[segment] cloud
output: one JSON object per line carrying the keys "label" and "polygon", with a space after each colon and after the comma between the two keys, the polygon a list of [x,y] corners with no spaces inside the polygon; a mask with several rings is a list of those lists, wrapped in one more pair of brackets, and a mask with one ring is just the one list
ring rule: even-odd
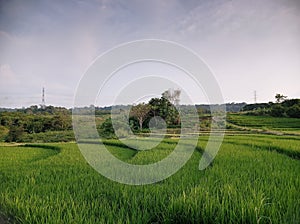
{"label": "cloud", "polygon": [[5,64],[1,65],[0,66],[0,78],[1,82],[0,83],[0,87],[1,89],[8,85],[11,86],[18,86],[19,84],[20,83],[15,74],[12,70],[10,66],[11,65]]}
{"label": "cloud", "polygon": [[[29,97],[39,95],[41,87],[45,85],[48,92],[59,103],[60,96],[69,96],[73,94],[80,79],[87,67],[95,57],[118,44],[136,39],[149,38],[165,39],[178,42],[192,49],[205,59],[215,72],[224,92],[231,101],[245,98],[256,88],[267,88],[269,81],[273,80],[275,89],[281,83],[283,88],[295,93],[298,88],[300,70],[298,61],[300,60],[300,12],[299,1],[295,0],[238,1],[222,0],[199,1],[195,0],[185,1],[181,0],[165,1],[156,0],[150,1],[131,0],[127,1],[118,0],[64,1],[15,1],[0,1],[0,64],[8,65],[16,80],[23,84],[18,86],[7,78],[0,77],[1,91],[8,93],[17,91]],[[246,93],[240,93],[237,97],[232,87],[233,83]],[[291,81],[284,84],[279,81],[282,73]],[[261,79],[259,85],[251,80]],[[265,91],[273,92],[271,87]],[[64,105],[69,103],[60,101]],[[70,99],[69,106],[73,103]]]}

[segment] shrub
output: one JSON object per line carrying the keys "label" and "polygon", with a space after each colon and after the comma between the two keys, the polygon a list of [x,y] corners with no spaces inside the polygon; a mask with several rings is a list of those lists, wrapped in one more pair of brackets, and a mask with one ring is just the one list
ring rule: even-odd
{"label": "shrub", "polygon": [[12,125],[11,126],[9,129],[8,135],[6,136],[5,141],[8,142],[20,142],[24,141],[22,139],[24,132],[24,130],[22,126]]}
{"label": "shrub", "polygon": [[[126,137],[129,135],[128,124],[118,120],[118,119],[115,121],[114,122],[115,128],[113,125],[112,122],[111,118],[107,118],[98,128],[98,132],[101,137],[109,139],[112,138],[117,138],[117,136],[118,135],[120,138],[125,137]],[[117,131],[117,135],[116,136],[116,133],[114,127]]]}
{"label": "shrub", "polygon": [[270,111],[270,115],[276,117],[283,117],[285,112],[285,108],[281,105],[280,104],[276,104],[272,106]]}
{"label": "shrub", "polygon": [[53,131],[37,133],[30,134],[26,133],[22,136],[22,142],[66,142],[75,141],[75,139],[73,131],[69,130],[71,131]]}
{"label": "shrub", "polygon": [[295,104],[296,105],[294,105],[287,110],[286,112],[289,117],[296,118],[300,118],[300,106]]}
{"label": "shrub", "polygon": [[8,128],[5,127],[0,125],[0,141],[4,141],[9,131]]}

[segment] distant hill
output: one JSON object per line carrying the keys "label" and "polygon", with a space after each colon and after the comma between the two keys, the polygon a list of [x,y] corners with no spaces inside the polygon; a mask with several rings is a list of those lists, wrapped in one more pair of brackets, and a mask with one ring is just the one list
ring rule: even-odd
{"label": "distant hill", "polygon": [[[229,112],[240,112],[242,109],[243,108],[248,104],[244,102],[242,103],[227,103],[225,104],[226,108],[226,111]],[[209,113],[210,112],[210,108],[213,107],[217,107],[224,106],[224,104],[221,105],[217,104],[199,104],[201,105],[196,105],[196,107],[197,109],[202,108],[200,109],[204,110]]]}
{"label": "distant hill", "polygon": [[[55,107],[50,105],[45,107],[44,109],[41,108],[36,105],[35,105],[25,108],[0,108],[0,112],[19,112],[36,114],[43,113],[48,113],[52,114],[58,111],[67,111],[71,112],[72,109],[68,109],[63,107]],[[249,105],[249,108],[252,108],[254,106],[250,106],[254,104],[248,104],[244,102],[242,103],[226,103],[226,111],[231,112],[238,112],[245,108]],[[130,107],[130,105],[117,105],[113,106],[107,106],[103,107],[97,106],[93,106],[95,110],[96,114],[106,114],[110,113],[111,109],[114,108],[114,109],[123,108],[122,109]],[[195,105],[197,109],[200,108],[205,111],[209,112],[211,107],[217,107],[221,105],[215,104],[198,104],[196,105]],[[87,109],[91,107],[92,106],[88,106],[81,109],[87,108],[85,109]]]}

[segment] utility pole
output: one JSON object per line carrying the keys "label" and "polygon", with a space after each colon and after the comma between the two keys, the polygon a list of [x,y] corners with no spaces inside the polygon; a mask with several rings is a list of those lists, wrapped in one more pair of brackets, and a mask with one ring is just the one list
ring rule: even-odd
{"label": "utility pole", "polygon": [[257,101],[257,93],[255,89],[254,94],[254,102],[256,105]]}

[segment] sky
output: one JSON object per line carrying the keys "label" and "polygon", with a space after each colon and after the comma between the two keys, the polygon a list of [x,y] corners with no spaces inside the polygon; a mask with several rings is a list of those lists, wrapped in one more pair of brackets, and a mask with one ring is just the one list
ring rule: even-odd
{"label": "sky", "polygon": [[[176,42],[194,51],[202,58],[212,71],[221,89],[225,102],[254,102],[254,90],[257,94],[257,102],[265,102],[274,101],[275,93],[280,93],[292,98],[300,98],[300,1],[296,0],[156,0],[149,1],[137,0],[92,0],[88,1],[78,0],[63,1],[55,0],[48,1],[44,0],[0,0],[0,107],[24,107],[41,104],[42,86],[46,89],[45,100],[47,105],[72,107],[77,86],[90,65],[99,55],[120,44],[131,41],[143,39],[160,39]],[[110,105],[120,83],[126,82],[126,72],[115,86],[111,85],[111,94],[97,101],[98,106]],[[196,103],[206,103],[200,96]]]}

